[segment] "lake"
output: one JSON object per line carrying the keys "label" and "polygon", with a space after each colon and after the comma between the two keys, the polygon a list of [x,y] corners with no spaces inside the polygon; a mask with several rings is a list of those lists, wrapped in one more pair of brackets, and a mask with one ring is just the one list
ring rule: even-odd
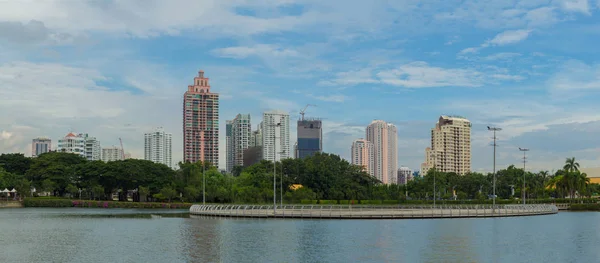
{"label": "lake", "polygon": [[366,220],[242,219],[191,217],[181,210],[96,209],[91,208],[24,208],[20,209],[0,209],[0,262],[250,262],[598,262],[600,255],[598,247],[600,243],[600,212],[561,212],[556,215],[505,218],[471,219]]}

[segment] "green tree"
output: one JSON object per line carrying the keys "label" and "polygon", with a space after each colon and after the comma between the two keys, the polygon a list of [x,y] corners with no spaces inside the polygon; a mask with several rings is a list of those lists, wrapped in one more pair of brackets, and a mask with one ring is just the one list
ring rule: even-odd
{"label": "green tree", "polygon": [[163,188],[162,188],[160,192],[158,193],[162,196],[170,202],[171,202],[171,200],[177,196],[177,192],[172,186],[168,186]]}
{"label": "green tree", "polygon": [[575,161],[575,157],[570,157],[572,158],[566,158],[565,164],[563,168],[566,172],[570,172],[579,171],[579,167],[580,167],[579,163]]}
{"label": "green tree", "polygon": [[71,184],[70,184],[65,188],[66,192],[68,192],[71,196],[71,198],[75,197],[78,192],[79,189],[75,186]]}
{"label": "green tree", "polygon": [[150,193],[150,189],[148,187],[140,186],[139,185],[138,192],[140,196],[140,201],[141,201],[145,202],[147,199],[147,197]]}
{"label": "green tree", "polygon": [[24,175],[30,168],[31,162],[32,162],[31,158],[25,157],[24,154],[18,153],[11,153],[7,154],[0,154],[0,166],[6,171],[18,175]]}
{"label": "green tree", "polygon": [[16,182],[14,186],[14,188],[17,192],[21,199],[27,198],[26,197],[31,195],[31,182],[24,178],[19,178]]}
{"label": "green tree", "polygon": [[103,197],[105,193],[105,189],[100,185],[93,185],[91,189],[93,194],[93,198],[98,200],[103,199]]}

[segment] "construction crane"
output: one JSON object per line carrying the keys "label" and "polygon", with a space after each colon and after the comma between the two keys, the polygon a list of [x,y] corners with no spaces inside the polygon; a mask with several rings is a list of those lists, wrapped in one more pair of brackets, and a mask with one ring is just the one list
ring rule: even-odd
{"label": "construction crane", "polygon": [[123,146],[122,140],[120,137],[119,139],[122,152],[122,159],[125,160],[125,154]]}
{"label": "construction crane", "polygon": [[306,109],[310,106],[312,106],[316,107],[316,105],[312,104],[307,104],[300,112],[301,117],[301,121],[304,121],[304,117]]}

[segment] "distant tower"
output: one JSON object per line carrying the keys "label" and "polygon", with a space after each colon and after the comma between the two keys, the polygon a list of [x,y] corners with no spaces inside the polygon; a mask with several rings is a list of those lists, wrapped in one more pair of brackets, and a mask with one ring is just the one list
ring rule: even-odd
{"label": "distant tower", "polygon": [[304,158],[313,155],[318,152],[322,152],[322,121],[315,119],[305,119],[297,121],[297,141],[296,152],[295,156],[298,158]]}
{"label": "distant tower", "polygon": [[166,133],[162,127],[157,127],[153,132],[145,133],[145,144],[144,159],[157,163],[165,164],[169,167],[172,167],[172,133]]}
{"label": "distant tower", "polygon": [[219,94],[210,92],[209,79],[204,77],[204,71],[201,70],[195,78],[193,85],[189,85],[187,91],[184,95],[183,106],[183,131],[184,161],[187,162],[207,161],[213,165],[217,166],[219,162]]}
{"label": "distant tower", "polygon": [[51,150],[51,139],[42,137],[38,138],[36,138],[32,140],[32,157],[36,157]]}
{"label": "distant tower", "polygon": [[471,143],[470,139],[471,129],[471,122],[466,118],[458,116],[440,116],[436,125],[431,131],[431,147],[426,147],[426,152],[425,161],[422,165],[421,170],[422,175],[425,175],[435,164],[436,170],[443,172],[453,172],[463,176],[471,170]]}
{"label": "distant tower", "polygon": [[397,180],[397,168],[398,164],[397,157],[398,153],[397,134],[397,128],[393,124],[380,120],[374,120],[366,129],[366,139],[373,144],[374,150],[374,176],[384,184],[395,184]]}
{"label": "distant tower", "polygon": [[287,112],[274,110],[275,111],[268,111],[263,113],[262,134],[262,159],[271,161],[275,158],[276,161],[283,159],[289,158],[290,154],[289,124],[289,115]]}
{"label": "distant tower", "polygon": [[367,173],[372,176],[374,176],[374,170],[373,172],[374,164],[374,158],[373,143],[370,142],[364,139],[357,139],[352,143],[351,152],[351,163],[355,165],[362,166]]}

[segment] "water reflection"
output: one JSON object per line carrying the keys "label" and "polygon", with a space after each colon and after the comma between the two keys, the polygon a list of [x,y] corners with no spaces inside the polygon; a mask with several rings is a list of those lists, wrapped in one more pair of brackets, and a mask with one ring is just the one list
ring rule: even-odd
{"label": "water reflection", "polygon": [[549,216],[485,219],[403,220],[297,220],[243,219],[179,216],[175,210],[163,216],[158,211],[74,209],[2,209],[0,215],[0,262],[246,262],[597,262],[600,254],[596,247],[600,242],[600,227],[594,223],[600,221],[600,213],[561,213]]}

